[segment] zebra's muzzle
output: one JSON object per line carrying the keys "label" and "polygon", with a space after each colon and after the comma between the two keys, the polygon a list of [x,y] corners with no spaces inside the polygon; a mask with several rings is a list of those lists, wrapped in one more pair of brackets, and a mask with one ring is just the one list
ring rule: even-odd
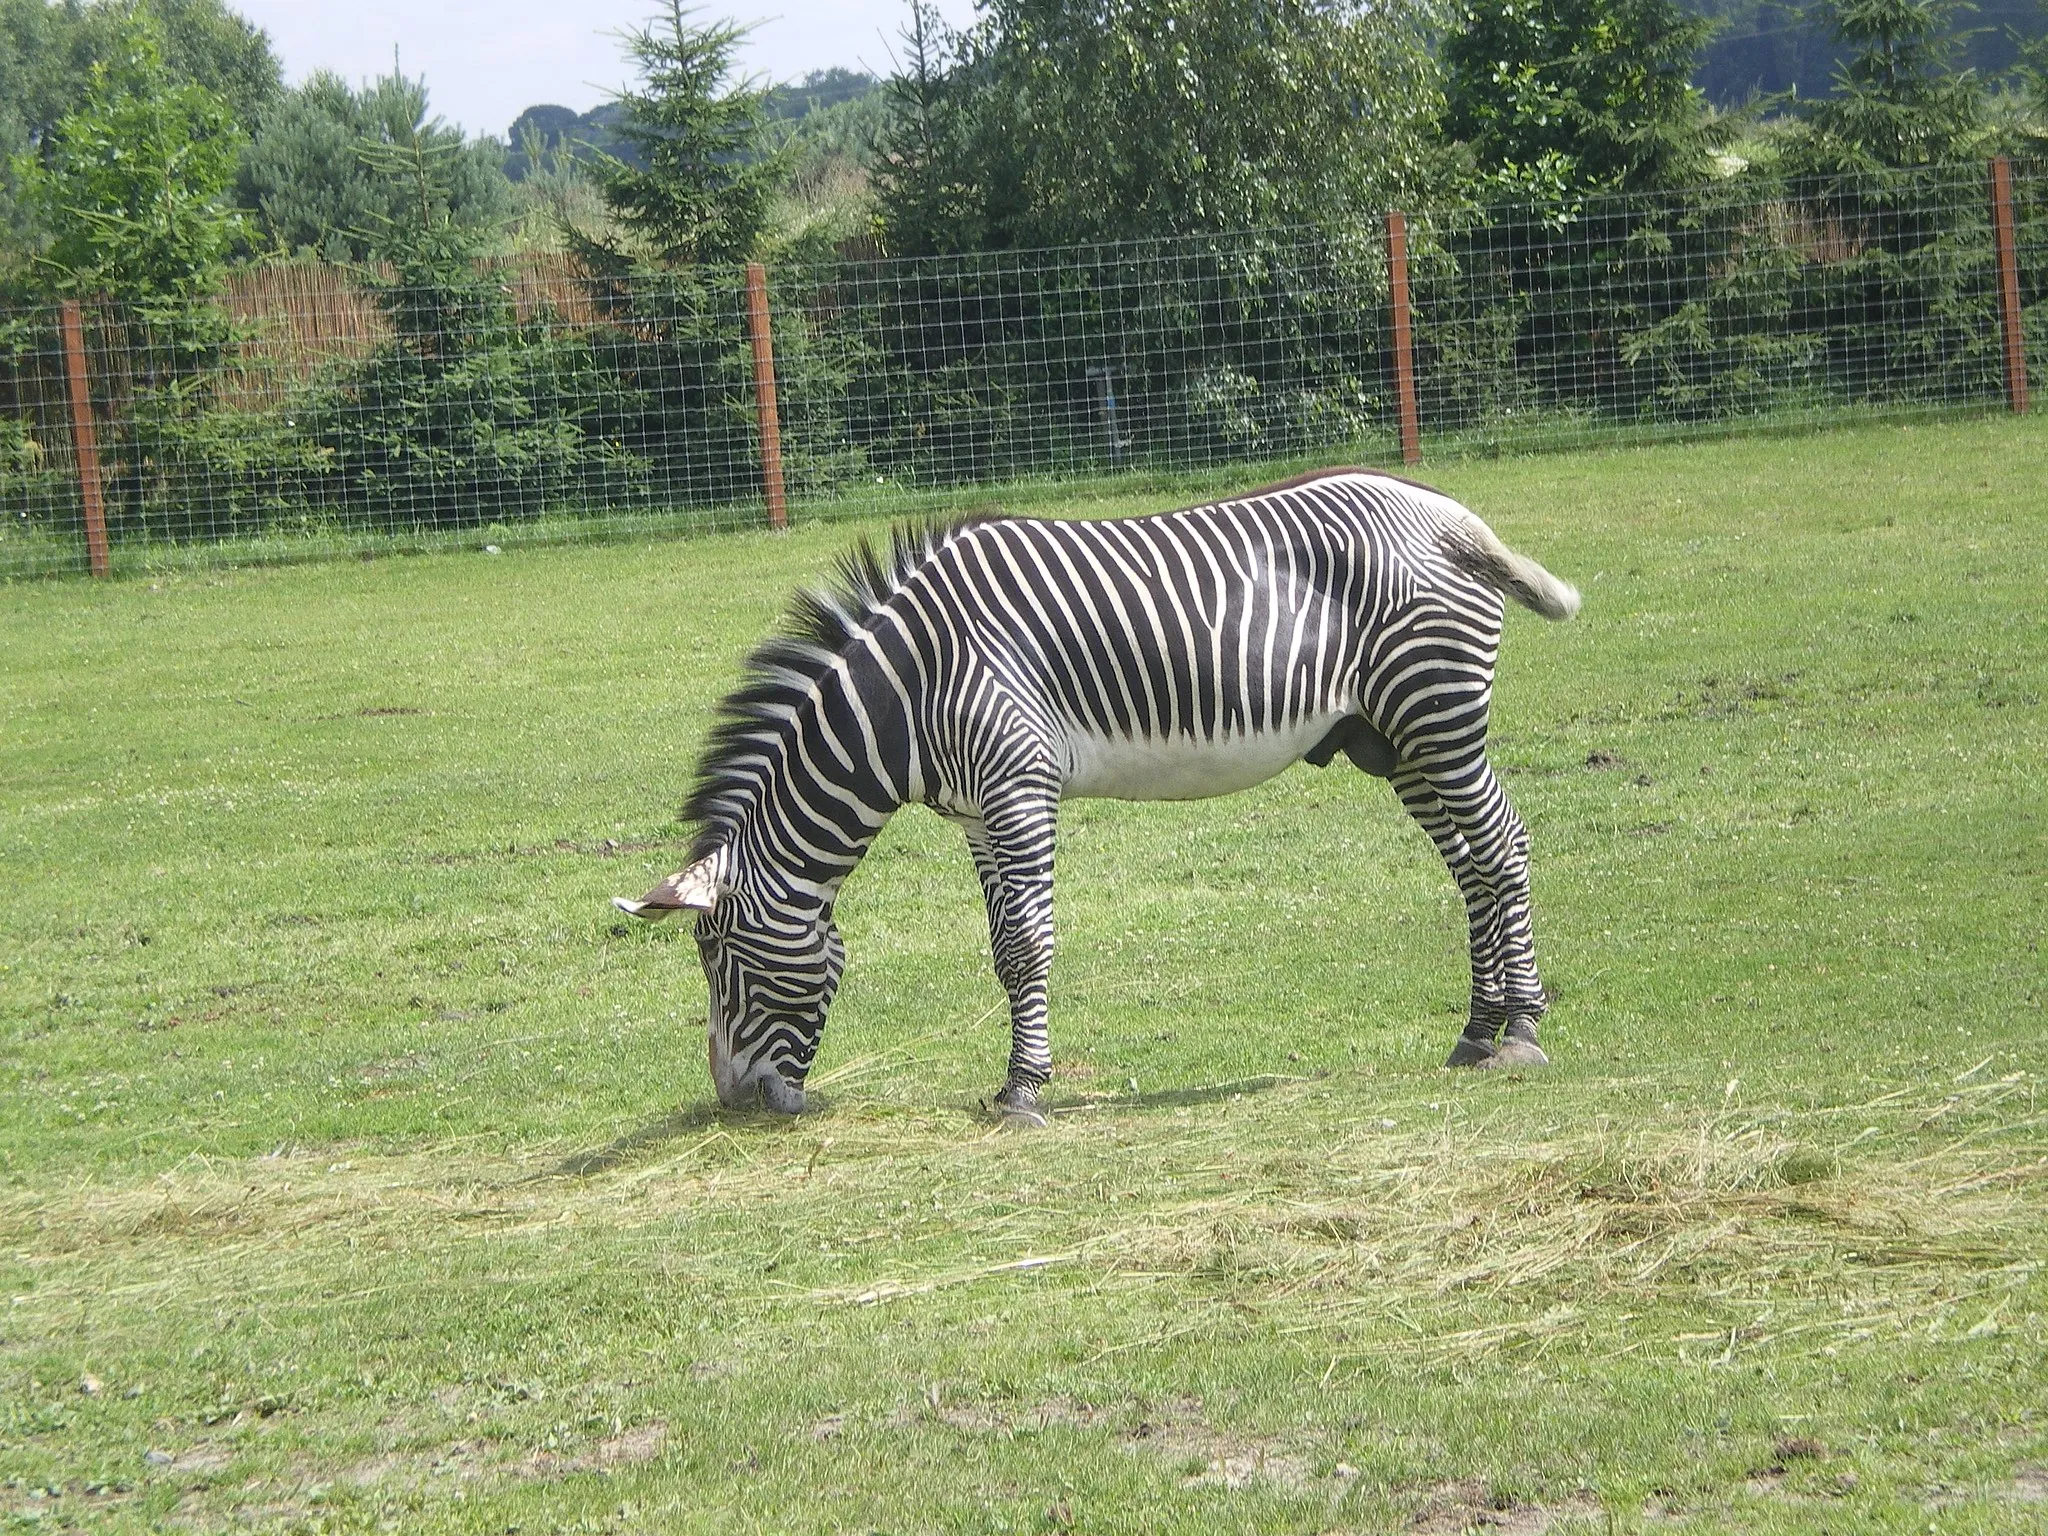
{"label": "zebra's muzzle", "polygon": [[793,1116],[804,1112],[807,1100],[803,1089],[791,1083],[772,1067],[763,1067],[735,1080],[717,1079],[718,1098],[723,1107],[734,1110],[752,1110],[758,1108],[779,1114]]}
{"label": "zebra's muzzle", "polygon": [[724,1048],[721,1032],[714,1024],[710,1031],[709,1065],[718,1099],[723,1107],[734,1110],[766,1109],[771,1112],[792,1116],[802,1113],[806,1106],[806,1095],[801,1087],[792,1083],[770,1063],[756,1062],[740,1066]]}

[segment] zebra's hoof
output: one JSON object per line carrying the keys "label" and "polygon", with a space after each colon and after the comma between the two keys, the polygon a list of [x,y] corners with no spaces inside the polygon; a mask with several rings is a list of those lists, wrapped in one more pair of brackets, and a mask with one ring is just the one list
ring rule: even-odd
{"label": "zebra's hoof", "polygon": [[1012,1083],[1006,1085],[995,1097],[994,1106],[1003,1126],[1010,1129],[1024,1129],[1043,1128],[1049,1124],[1049,1117],[1042,1105],[1036,1088]]}
{"label": "zebra's hoof", "polygon": [[1473,1067],[1477,1068],[1493,1066],[1499,1054],[1499,1048],[1491,1041],[1462,1034],[1444,1064],[1448,1068]]}
{"label": "zebra's hoof", "polygon": [[1486,1066],[1497,1069],[1543,1067],[1549,1065],[1549,1059],[1542,1049],[1532,1040],[1510,1036],[1502,1042]]}

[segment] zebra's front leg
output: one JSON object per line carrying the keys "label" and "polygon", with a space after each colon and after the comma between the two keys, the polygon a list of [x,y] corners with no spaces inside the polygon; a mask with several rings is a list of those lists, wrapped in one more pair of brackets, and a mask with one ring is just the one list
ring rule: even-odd
{"label": "zebra's front leg", "polygon": [[1047,1023],[1049,982],[1053,950],[1052,863],[1056,802],[1012,808],[963,823],[987,902],[993,967],[1010,1000],[1012,1040],[1006,1079],[993,1100],[1007,1122],[1043,1126],[1047,1121],[1040,1094],[1052,1071]]}

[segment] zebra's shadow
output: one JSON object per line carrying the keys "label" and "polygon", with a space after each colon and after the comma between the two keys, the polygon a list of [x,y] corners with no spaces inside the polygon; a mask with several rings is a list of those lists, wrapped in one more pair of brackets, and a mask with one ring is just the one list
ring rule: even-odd
{"label": "zebra's shadow", "polygon": [[[548,1171],[547,1177],[586,1178],[610,1172],[663,1145],[721,1127],[780,1130],[825,1116],[833,1106],[830,1098],[812,1093],[808,1111],[796,1120],[761,1110],[727,1110],[711,1100],[689,1105],[624,1133],[602,1147],[569,1154]],[[1109,1111],[1146,1111],[1213,1104],[1252,1093],[1264,1093],[1291,1084],[1315,1082],[1319,1077],[1268,1074],[1216,1084],[1055,1102],[1049,1107],[1054,1120]],[[985,1102],[963,1107],[963,1112],[983,1122],[994,1119]]]}
{"label": "zebra's shadow", "polygon": [[[661,1118],[622,1134],[603,1147],[570,1154],[548,1171],[547,1177],[590,1177],[615,1170],[647,1152],[672,1142],[720,1128],[743,1129],[751,1126],[765,1131],[785,1130],[799,1121],[764,1110],[729,1110],[712,1101],[703,1101],[674,1110]],[[812,1114],[829,1108],[829,1101],[815,1094],[811,1097]]]}
{"label": "zebra's shadow", "polygon": [[1142,1111],[1188,1107],[1219,1103],[1249,1094],[1269,1092],[1288,1085],[1312,1083],[1323,1080],[1328,1074],[1319,1073],[1311,1075],[1263,1074],[1234,1081],[1183,1088],[1106,1095],[1065,1102],[1055,1101],[1049,1106],[1054,1121],[1070,1116],[1108,1111]]}

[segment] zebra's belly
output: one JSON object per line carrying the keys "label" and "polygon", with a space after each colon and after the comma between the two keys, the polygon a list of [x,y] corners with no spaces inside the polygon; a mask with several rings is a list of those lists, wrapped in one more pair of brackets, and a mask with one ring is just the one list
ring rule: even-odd
{"label": "zebra's belly", "polygon": [[1179,736],[1167,739],[1111,737],[1075,734],[1068,741],[1069,768],[1063,798],[1091,797],[1136,800],[1167,800],[1205,798],[1246,789],[1280,773],[1314,747],[1344,716],[1333,711],[1284,728],[1208,741]]}

